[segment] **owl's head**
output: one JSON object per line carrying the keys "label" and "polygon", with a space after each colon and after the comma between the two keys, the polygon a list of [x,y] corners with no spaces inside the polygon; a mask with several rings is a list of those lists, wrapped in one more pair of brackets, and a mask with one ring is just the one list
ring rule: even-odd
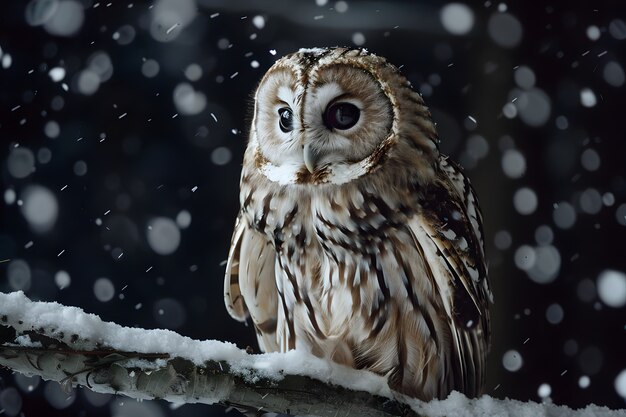
{"label": "owl's head", "polygon": [[438,154],[436,133],[428,111],[420,96],[412,90],[408,81],[387,61],[362,49],[330,48],[303,49],[280,59],[268,70],[256,90],[254,111],[248,152],[253,152],[255,165],[269,180],[282,184],[343,184],[372,173],[387,164],[408,163],[428,176]]}

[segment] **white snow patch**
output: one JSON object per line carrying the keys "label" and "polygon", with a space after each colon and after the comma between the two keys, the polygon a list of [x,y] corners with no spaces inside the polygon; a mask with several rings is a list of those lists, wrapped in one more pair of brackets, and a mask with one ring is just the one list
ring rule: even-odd
{"label": "white snow patch", "polygon": [[527,187],[522,187],[515,192],[513,200],[514,205],[517,212],[523,215],[528,215],[533,213],[537,208],[538,204],[538,200],[537,195],[534,190]]}
{"label": "white snow patch", "polygon": [[187,67],[184,72],[185,76],[191,81],[197,81],[202,77],[203,73],[202,67],[198,64],[197,63],[193,63],[188,66]]}
{"label": "white snow patch", "polygon": [[6,275],[7,275],[9,285],[12,290],[22,290],[27,291],[30,289],[32,278],[32,272],[30,267],[28,263],[21,259],[15,259],[10,262],[8,266]]}
{"label": "white snow patch", "polygon": [[15,203],[17,195],[16,197],[16,195],[15,190],[8,188],[10,189],[6,189],[4,193],[4,200],[7,205],[11,205]]}
{"label": "white snow patch", "polygon": [[148,59],[144,62],[143,62],[141,70],[143,75],[147,77],[148,78],[152,78],[156,76],[159,72],[160,68],[160,66],[158,62],[152,59]]}
{"label": "white snow patch", "polygon": [[521,368],[523,364],[523,360],[521,355],[518,351],[514,350],[508,350],[503,356],[502,360],[503,366],[507,371],[512,372],[516,372]]}
{"label": "white snow patch", "polygon": [[508,95],[512,101],[516,96],[517,98],[514,103],[517,109],[517,113],[522,121],[529,126],[536,127],[543,126],[549,119],[552,106],[550,96],[543,90],[537,87],[533,87],[526,90],[521,90],[515,89]]}
{"label": "white snow patch", "polygon": [[67,272],[63,270],[60,270],[55,274],[54,278],[55,284],[61,289],[65,288],[69,286],[71,282],[71,278],[68,272]]}
{"label": "white snow patch", "polygon": [[595,171],[599,169],[601,165],[601,159],[597,151],[591,148],[587,148],[581,155],[581,163],[584,168],[588,171]]}
{"label": "white snow patch", "polygon": [[605,66],[603,72],[603,76],[606,82],[610,85],[614,87],[620,87],[625,83],[626,77],[624,71],[622,67],[619,63],[614,61],[609,61]]}
{"label": "white snow patch", "polygon": [[188,83],[183,82],[176,86],[173,92],[173,98],[175,106],[180,113],[184,115],[195,115],[200,113],[206,108],[207,100],[204,93],[197,91]]}
{"label": "white snow patch", "polygon": [[440,10],[440,19],[443,26],[449,33],[456,35],[463,35],[469,32],[472,28],[474,24],[474,13],[467,5],[460,3],[448,3]]}
{"label": "white snow patch", "polygon": [[561,229],[567,229],[571,228],[574,224],[576,220],[576,212],[573,206],[569,203],[564,201],[557,204],[553,212],[553,219],[557,227]]}
{"label": "white snow patch", "polygon": [[164,255],[168,255],[176,251],[181,241],[181,233],[176,223],[171,219],[164,217],[156,217],[150,221],[147,230],[147,240],[150,246],[157,254]]}
{"label": "white snow patch", "polygon": [[112,282],[107,278],[98,278],[94,283],[93,288],[94,296],[101,302],[107,302],[114,298],[115,292],[115,288]]}
{"label": "white snow patch", "polygon": [[151,14],[150,33],[154,39],[160,42],[169,42],[177,38],[183,30],[186,27],[194,20],[197,14],[197,9],[196,2],[192,0],[158,0],[155,4]]}
{"label": "white snow patch", "polygon": [[585,107],[592,107],[596,105],[597,103],[597,99],[595,93],[589,88],[583,88],[580,92],[580,96],[581,104]]}
{"label": "white snow patch", "polygon": [[[83,24],[84,20],[84,8],[82,4],[76,1],[70,0],[63,0],[65,1],[54,2],[58,4],[50,10],[52,11],[44,13],[47,15],[42,22],[46,31],[53,35],[69,37],[74,35],[79,31]],[[37,3],[45,3],[41,1]]]}
{"label": "white snow patch", "polygon": [[559,406],[548,402],[544,403],[525,402],[509,399],[496,399],[486,395],[479,398],[469,399],[460,393],[454,391],[444,400],[433,400],[428,403],[423,403],[416,400],[406,400],[416,412],[423,416],[432,417],[499,417],[504,416],[527,417],[545,416],[558,417],[623,417],[626,410],[611,410],[606,407],[601,407],[589,404],[586,408],[575,411],[565,406]]}
{"label": "white snow patch", "polygon": [[5,54],[2,58],[1,64],[3,69],[6,69],[10,67],[12,63],[12,58],[10,54]]}
{"label": "white snow patch", "polygon": [[554,324],[559,324],[563,320],[564,314],[564,310],[559,304],[555,303],[549,306],[546,310],[546,318],[549,323]]}
{"label": "white snow patch", "polygon": [[624,398],[626,399],[626,369],[623,369],[618,375],[615,380],[615,388],[618,394]]}
{"label": "white snow patch", "polygon": [[232,158],[232,152],[228,148],[224,147],[216,147],[211,154],[211,161],[218,166],[222,166],[228,164]]}
{"label": "white snow patch", "polygon": [[514,15],[507,13],[493,13],[489,18],[487,26],[488,32],[493,41],[498,45],[505,48],[512,48],[518,45],[521,41],[523,33],[523,27],[519,20]]}
{"label": "white snow patch", "polygon": [[360,46],[361,46],[365,43],[366,39],[363,33],[359,32],[355,32],[352,37],[352,41],[355,45]]}
{"label": "white snow patch", "polygon": [[348,9],[348,3],[342,0],[340,0],[335,3],[335,10],[339,13],[345,13]]}
{"label": "white snow patch", "polygon": [[264,17],[260,15],[257,15],[253,17],[252,22],[255,27],[260,30],[261,28],[262,30],[265,26],[266,22]]}
{"label": "white snow patch", "polygon": [[590,379],[588,376],[584,375],[579,378],[578,384],[580,388],[585,389],[589,387],[590,383]]}
{"label": "white snow patch", "polygon": [[[327,50],[327,48],[313,47],[309,48],[300,48],[297,52],[303,54],[307,53],[314,54],[318,56],[324,54]],[[270,50],[270,54],[274,55],[276,54],[276,50]]]}
{"label": "white snow patch", "polygon": [[184,229],[188,228],[190,226],[192,218],[190,213],[186,210],[182,210],[177,214],[176,218],[176,222],[179,228]]}
{"label": "white snow patch", "polygon": [[29,185],[22,193],[22,199],[24,203],[21,208],[22,213],[25,218],[33,230],[38,233],[45,233],[52,229],[57,219],[59,209],[57,200],[55,196],[49,189],[39,185]]}
{"label": "white snow patch", "polygon": [[626,305],[626,274],[623,272],[609,269],[602,272],[599,276],[597,282],[598,294],[603,303],[610,307],[619,308]]}
{"label": "white snow patch", "polygon": [[26,335],[21,335],[17,337],[16,337],[15,341],[16,341],[18,346],[28,347],[39,348],[43,347],[41,343],[42,342],[35,342],[31,340],[30,336]]}
{"label": "white snow patch", "polygon": [[57,9],[58,5],[58,0],[31,0],[26,7],[25,14],[25,18],[27,23],[32,26],[38,26],[43,24],[51,18],[55,13]]}
{"label": "white snow patch", "polygon": [[54,67],[48,73],[53,82],[58,82],[62,80],[65,76],[66,72],[64,68],[60,67]]}
{"label": "white snow patch", "polygon": [[77,81],[77,87],[79,92],[85,95],[91,95],[95,93],[98,89],[102,81],[98,74],[94,71],[90,69],[85,69],[78,74]]}
{"label": "white snow patch", "polygon": [[610,22],[609,27],[609,32],[615,39],[622,40],[626,39],[626,23],[623,19],[616,18]]}
{"label": "white snow patch", "polygon": [[588,27],[587,26],[586,33],[587,36],[590,40],[595,41],[599,39],[601,35],[601,31],[600,30],[597,26],[593,25],[592,25]]}
{"label": "white snow patch", "polygon": [[529,67],[524,65],[517,68],[514,73],[514,79],[516,83],[520,88],[527,89],[534,87],[536,81],[536,77],[534,71]]}
{"label": "white snow patch", "polygon": [[9,154],[6,164],[9,174],[15,178],[21,179],[28,176],[35,171],[35,157],[33,153],[30,149],[23,147],[12,148]]}
{"label": "white snow patch", "polygon": [[539,386],[538,391],[538,395],[542,398],[548,398],[551,394],[551,387],[550,385],[546,383],[543,383]]}

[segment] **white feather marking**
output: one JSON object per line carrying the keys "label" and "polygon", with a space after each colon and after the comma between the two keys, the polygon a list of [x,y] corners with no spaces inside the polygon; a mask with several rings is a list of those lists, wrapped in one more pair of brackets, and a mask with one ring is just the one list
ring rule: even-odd
{"label": "white feather marking", "polygon": [[424,254],[426,258],[426,263],[439,270],[439,274],[435,270],[433,274],[435,279],[440,296],[447,314],[447,316],[452,317],[453,313],[452,299],[452,292],[450,285],[451,272],[444,268],[445,260],[440,260],[437,254],[438,249],[424,229],[418,225],[411,224],[410,227],[416,239],[418,244],[424,248]]}
{"label": "white feather marking", "polygon": [[285,86],[280,86],[278,89],[277,93],[277,97],[282,101],[288,104],[293,110],[295,107],[295,93],[289,87]]}
{"label": "white feather marking", "polygon": [[299,54],[313,54],[317,56],[321,55],[327,52],[328,50],[327,48],[313,47],[311,48],[300,48],[298,51]]}
{"label": "white feather marking", "polygon": [[[333,184],[340,185],[354,180],[368,173],[372,168],[374,163],[378,162],[375,156],[377,152],[376,152],[362,160],[351,164],[336,164],[332,165],[328,181]],[[394,134],[381,142],[379,149],[389,145],[389,143],[397,139]]]}
{"label": "white feather marking", "polygon": [[297,176],[296,175],[302,165],[301,163],[297,163],[293,162],[291,163],[284,163],[279,166],[273,164],[267,161],[261,168],[262,173],[271,181],[283,185],[294,184]]}
{"label": "white feather marking", "polygon": [[333,317],[333,321],[336,325],[336,327],[344,327],[351,317],[352,313],[353,299],[349,290],[344,286],[337,288],[334,292],[331,307],[331,316]]}
{"label": "white feather marking", "polygon": [[[282,273],[280,277],[276,277],[275,281],[276,283],[277,291],[281,293],[284,293],[284,288],[283,284]],[[275,263],[275,270],[277,275],[279,274],[281,270],[279,261],[277,256]],[[279,310],[283,310],[281,309],[279,308]]]}
{"label": "white feather marking", "polygon": [[340,185],[349,182],[366,174],[371,163],[368,158],[351,164],[336,164],[332,166],[329,178],[329,182],[336,185]]}
{"label": "white feather marking", "polygon": [[[478,281],[480,277],[479,273],[477,269],[469,266],[467,266],[467,270],[470,276],[473,281]],[[480,309],[479,310],[480,312]]]}
{"label": "white feather marking", "polygon": [[353,277],[353,286],[356,287],[361,285],[360,275],[359,270],[357,265],[357,268]]}
{"label": "white feather marking", "polygon": [[343,94],[344,92],[342,88],[336,83],[328,83],[319,87],[316,91],[314,98],[314,105],[322,109],[326,109],[327,105],[335,98]]}

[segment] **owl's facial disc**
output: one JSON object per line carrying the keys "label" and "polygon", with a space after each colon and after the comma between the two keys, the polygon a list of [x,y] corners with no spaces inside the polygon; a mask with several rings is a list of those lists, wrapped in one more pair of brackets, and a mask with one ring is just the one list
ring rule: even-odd
{"label": "owl's facial disc", "polygon": [[352,63],[327,61],[321,62],[308,61],[302,62],[295,56],[281,61],[267,73],[257,90],[252,135],[258,167],[267,178],[278,183],[344,183],[369,172],[380,148],[391,135],[395,116],[391,102],[380,82],[367,66]]}
{"label": "owl's facial disc", "polygon": [[328,168],[332,170],[339,167],[358,163],[372,154],[390,133],[393,120],[393,114],[390,101],[383,91],[380,85],[368,71],[350,65],[330,64],[314,70],[306,89],[306,94],[301,105],[301,112],[303,116],[303,149],[305,166],[310,173]]}

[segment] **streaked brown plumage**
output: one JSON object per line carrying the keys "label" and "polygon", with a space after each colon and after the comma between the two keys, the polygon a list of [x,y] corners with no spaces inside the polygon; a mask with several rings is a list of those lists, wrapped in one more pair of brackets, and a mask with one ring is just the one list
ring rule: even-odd
{"label": "streaked brown plumage", "polygon": [[305,350],[335,362],[388,375],[391,387],[399,391],[424,400],[445,397],[453,388],[474,397],[482,391],[489,340],[489,291],[483,245],[481,216],[475,194],[462,171],[438,151],[436,132],[426,105],[396,68],[365,50],[332,48],[303,50],[278,60],[263,78],[256,92],[254,115],[241,178],[241,209],[236,223],[225,278],[225,303],[231,315],[238,320],[252,319],[262,351]]}

